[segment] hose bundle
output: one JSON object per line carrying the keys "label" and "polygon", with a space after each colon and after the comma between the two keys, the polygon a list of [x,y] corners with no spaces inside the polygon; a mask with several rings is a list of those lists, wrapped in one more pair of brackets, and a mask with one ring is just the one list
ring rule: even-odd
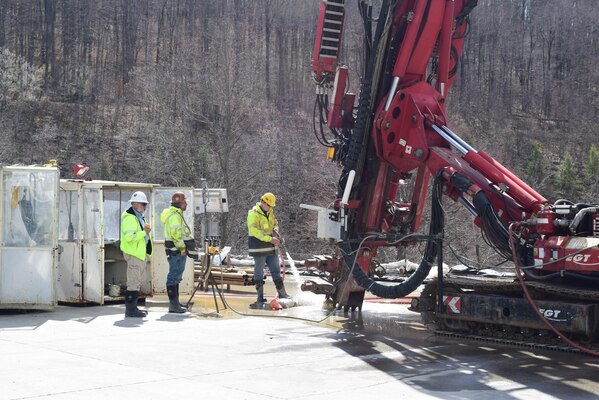
{"label": "hose bundle", "polygon": [[473,204],[480,218],[482,224],[481,229],[484,241],[502,257],[507,260],[512,260],[511,250],[509,244],[509,233],[507,228],[494,212],[492,205],[485,193],[481,190],[473,198]]}
{"label": "hose bundle", "polygon": [[432,203],[431,222],[429,228],[429,233],[424,256],[417,270],[404,282],[396,285],[390,286],[381,285],[370,278],[364,273],[360,267],[356,267],[356,261],[360,251],[361,244],[355,252],[348,242],[344,242],[341,247],[345,254],[344,258],[347,265],[351,266],[350,272],[358,285],[375,295],[382,298],[393,299],[403,297],[411,293],[418,288],[427,277],[439,251],[438,245],[440,247],[444,228],[444,216],[441,201],[443,182],[438,174],[434,182],[432,194]]}

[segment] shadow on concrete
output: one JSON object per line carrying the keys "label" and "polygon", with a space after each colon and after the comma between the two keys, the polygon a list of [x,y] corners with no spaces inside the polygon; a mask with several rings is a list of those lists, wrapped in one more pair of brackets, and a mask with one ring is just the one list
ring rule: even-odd
{"label": "shadow on concrete", "polygon": [[[335,346],[352,356],[402,382],[407,383],[424,394],[444,399],[459,400],[476,395],[477,399],[520,399],[528,391],[535,390],[525,397],[535,398],[540,393],[557,398],[596,399],[599,386],[599,360],[583,355],[525,349],[458,341],[429,334],[416,324],[396,319],[392,325],[395,330],[390,335],[386,326],[377,326],[369,316],[354,314],[342,322],[342,328],[332,337],[335,341]],[[595,382],[591,390],[580,389],[580,381]],[[389,325],[386,319],[382,325]]]}
{"label": "shadow on concrete", "polygon": [[182,314],[165,312],[161,317],[157,319],[157,321],[162,322],[180,322],[187,319],[195,317],[191,314],[187,312]]}
{"label": "shadow on concrete", "polygon": [[[314,332],[308,325],[291,331],[286,327],[268,333],[270,339],[292,335],[326,338],[331,341],[322,341],[315,345],[325,348],[333,345],[359,361],[345,367],[340,365],[338,373],[343,373],[343,368],[347,368],[348,373],[364,368],[365,373],[374,368],[428,396],[450,400],[475,399],[572,398],[582,400],[599,398],[599,360],[589,356],[549,351],[543,351],[458,340],[434,335],[421,325],[419,314],[396,311],[368,311],[345,314],[337,312],[326,322],[326,326],[336,328],[336,333],[329,330]],[[305,351],[307,341],[280,346],[272,346],[267,351],[288,353]],[[303,313],[314,317],[318,310]],[[315,346],[311,344],[309,349],[314,350]]]}
{"label": "shadow on concrete", "polygon": [[138,318],[126,317],[124,315],[122,320],[116,321],[114,323],[115,326],[126,328],[133,328],[138,327],[144,324],[147,321],[143,318]]}
{"label": "shadow on concrete", "polygon": [[[0,330],[5,329],[16,330],[14,329],[32,330],[37,329],[45,323],[51,321],[73,321],[83,323],[89,323],[99,317],[120,314],[125,314],[124,305],[96,306],[82,307],[57,306],[53,311],[9,311],[3,310],[0,314]],[[93,308],[93,312],[86,313],[85,310]]]}

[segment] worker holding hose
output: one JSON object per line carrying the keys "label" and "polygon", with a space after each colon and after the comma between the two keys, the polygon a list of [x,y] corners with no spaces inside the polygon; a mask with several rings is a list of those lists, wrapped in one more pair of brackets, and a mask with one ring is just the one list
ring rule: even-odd
{"label": "worker holding hose", "polygon": [[253,279],[257,292],[257,301],[249,306],[252,308],[264,308],[266,301],[264,297],[263,284],[263,269],[265,264],[268,266],[276,288],[279,298],[290,298],[286,292],[281,274],[280,265],[276,250],[280,242],[278,231],[278,223],[275,217],[273,208],[276,206],[276,197],[270,192],[264,194],[256,205],[248,211],[248,215],[247,219],[249,238],[248,243],[249,255],[253,257],[255,262]]}

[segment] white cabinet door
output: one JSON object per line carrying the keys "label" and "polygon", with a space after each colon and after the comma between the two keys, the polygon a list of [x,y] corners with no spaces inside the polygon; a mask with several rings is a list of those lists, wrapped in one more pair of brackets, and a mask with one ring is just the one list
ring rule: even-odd
{"label": "white cabinet door", "polygon": [[56,305],[55,280],[58,214],[57,210],[58,176],[58,169],[35,167],[6,167],[1,170],[1,192],[0,273],[0,308],[35,309],[51,309]]}
{"label": "white cabinet door", "polygon": [[104,253],[103,248],[104,244],[103,229],[102,190],[97,188],[83,188],[83,195],[83,286],[84,300],[100,304],[103,304],[104,296]]}
{"label": "white cabinet door", "polygon": [[80,189],[67,190],[62,188],[59,192],[59,215],[58,238],[59,243],[58,268],[58,276],[56,277],[57,287],[56,285],[58,301],[73,303],[79,303],[83,301],[83,292],[81,251],[82,243],[81,227],[79,219],[82,193]]}

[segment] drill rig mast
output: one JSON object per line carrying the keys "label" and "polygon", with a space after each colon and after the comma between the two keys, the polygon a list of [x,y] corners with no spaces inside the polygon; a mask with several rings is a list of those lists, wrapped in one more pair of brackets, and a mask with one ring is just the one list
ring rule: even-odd
{"label": "drill rig mast", "polygon": [[[472,147],[449,128],[446,115],[446,99],[456,77],[465,37],[469,30],[471,14],[478,0],[382,0],[375,19],[372,1],[359,1],[358,5],[364,26],[364,66],[358,98],[348,91],[348,69],[338,64],[347,5],[345,0],[322,1],[312,63],[313,75],[317,85],[315,133],[320,142],[329,148],[329,157],[341,164],[342,169],[331,219],[341,227],[337,256],[320,261],[320,267],[333,277],[334,284],[327,294],[337,306],[353,310],[361,308],[365,290],[385,299],[407,296],[423,283],[435,262],[439,267],[439,280],[426,287],[421,298],[413,302],[412,309],[422,313],[426,323],[438,330],[475,333],[494,327],[484,335],[506,334],[506,330],[515,336],[541,336],[550,326],[557,326],[559,334],[596,344],[599,332],[599,205],[577,204],[564,200],[551,203],[485,152]],[[460,277],[442,276],[444,217],[440,201],[443,195],[463,205],[472,215],[486,242],[506,261],[513,261],[521,281],[498,282]],[[416,272],[403,283],[393,286],[383,286],[371,279],[373,259],[380,248],[412,245],[419,242],[426,244],[423,258]],[[429,234],[419,231],[430,183],[432,199]],[[408,200],[398,198],[399,185],[411,178],[414,186]],[[524,278],[533,294],[530,301],[523,299]],[[534,304],[532,297],[543,300]]]}

